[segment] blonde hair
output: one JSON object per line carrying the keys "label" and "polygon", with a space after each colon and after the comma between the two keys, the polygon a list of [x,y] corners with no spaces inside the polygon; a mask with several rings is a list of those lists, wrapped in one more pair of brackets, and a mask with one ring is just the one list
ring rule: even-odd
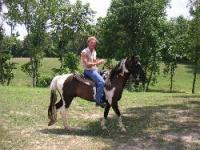
{"label": "blonde hair", "polygon": [[97,43],[97,40],[95,36],[90,36],[91,37],[88,37],[87,42],[88,44],[91,40],[95,40]]}

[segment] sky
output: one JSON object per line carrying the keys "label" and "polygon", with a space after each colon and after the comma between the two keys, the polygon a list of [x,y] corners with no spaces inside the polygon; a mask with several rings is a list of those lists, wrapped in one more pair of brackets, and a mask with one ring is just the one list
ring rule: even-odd
{"label": "sky", "polygon": [[[177,16],[182,15],[187,18],[189,17],[189,8],[187,7],[189,0],[171,0],[170,5],[170,7],[166,9],[168,19],[172,17],[179,17]],[[96,13],[94,20],[95,20],[99,17],[105,17],[107,12],[108,7],[109,8],[111,1],[112,0],[80,0],[84,3],[82,4],[89,3],[90,5],[90,6]],[[15,27],[17,28],[16,29],[20,34],[19,40],[20,39],[22,40],[27,33],[24,27],[19,25]],[[5,31],[8,36],[10,33],[10,29],[8,25],[7,26],[5,22],[3,22]],[[72,3],[76,1],[77,0],[70,0]],[[7,11],[5,10],[7,9],[3,8],[4,11]]]}

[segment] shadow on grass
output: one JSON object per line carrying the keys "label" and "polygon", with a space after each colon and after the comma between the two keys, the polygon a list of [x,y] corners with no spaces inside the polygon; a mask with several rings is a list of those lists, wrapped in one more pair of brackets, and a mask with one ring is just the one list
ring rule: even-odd
{"label": "shadow on grass", "polygon": [[184,91],[174,90],[171,92],[169,90],[159,89],[147,89],[149,90],[145,92],[152,92],[165,93],[186,93]]}
{"label": "shadow on grass", "polygon": [[6,149],[11,149],[11,143],[10,145],[8,141],[11,141],[12,140],[12,136],[10,135],[9,134],[8,130],[4,128],[4,124],[1,122],[4,122],[0,120],[0,148],[1,150]]}
{"label": "shadow on grass", "polygon": [[[186,66],[188,69],[188,73],[193,73],[193,65],[186,65]],[[200,74],[200,67],[198,67],[197,70],[197,74]]]}
{"label": "shadow on grass", "polygon": [[179,98],[187,98],[185,99],[192,98],[200,98],[200,95],[177,95],[179,96],[174,96],[172,97]]}
{"label": "shadow on grass", "polygon": [[[200,110],[200,100],[194,100],[189,102],[180,104],[172,105],[165,105],[155,106],[141,107],[129,108],[123,111],[123,121],[126,127],[127,131],[126,133],[121,132],[117,125],[117,121],[116,117],[111,117],[107,120],[106,125],[109,131],[104,131],[101,129],[99,121],[93,121],[88,123],[86,127],[79,128],[75,128],[68,132],[63,129],[44,129],[38,131],[44,134],[69,135],[97,137],[101,138],[106,144],[110,145],[109,140],[106,141],[106,139],[111,139],[113,144],[112,146],[116,149],[197,149],[200,145],[200,116],[199,118]],[[181,98],[187,98],[186,96]]]}

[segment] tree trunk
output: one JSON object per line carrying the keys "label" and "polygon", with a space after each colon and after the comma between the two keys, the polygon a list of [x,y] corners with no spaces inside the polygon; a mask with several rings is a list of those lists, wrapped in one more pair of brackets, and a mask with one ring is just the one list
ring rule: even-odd
{"label": "tree trunk", "polygon": [[194,66],[193,64],[194,69],[193,76],[194,74],[193,78],[192,89],[192,94],[196,93],[195,92],[195,88],[197,75],[198,61],[198,48],[196,48],[194,54],[195,54],[194,57],[195,55]]}
{"label": "tree trunk", "polygon": [[1,60],[0,61],[0,82],[3,86],[3,78],[4,80],[3,73],[4,73],[3,68],[3,64]]}
{"label": "tree trunk", "polygon": [[147,82],[145,91],[148,91],[149,90],[149,86],[152,78],[153,73],[153,69],[151,69],[151,72],[149,78]]}
{"label": "tree trunk", "polygon": [[170,92],[172,92],[173,86],[173,66],[171,64],[170,71]]}
{"label": "tree trunk", "polygon": [[63,70],[64,66],[63,68],[64,63],[64,59],[63,56],[60,56],[60,62],[61,64],[60,69]]}
{"label": "tree trunk", "polygon": [[36,84],[35,82],[36,86],[38,85],[39,75],[38,69],[39,67],[39,60],[35,60],[35,78]]}
{"label": "tree trunk", "polygon": [[8,78],[7,82],[7,86],[11,85],[10,84],[11,78]]}
{"label": "tree trunk", "polygon": [[33,59],[31,55],[30,59],[31,65],[32,79],[32,86],[35,87],[36,85],[36,81],[35,68],[34,60]]}
{"label": "tree trunk", "polygon": [[151,71],[149,79],[146,86],[146,90],[144,91],[148,91],[149,89],[150,82],[151,82],[154,70],[154,66],[156,61],[156,52],[154,50],[153,57],[153,63],[152,61],[153,66],[151,66]]}
{"label": "tree trunk", "polygon": [[[194,74],[193,73],[194,77],[193,77],[192,94],[194,94],[195,93],[196,75],[197,75],[197,72],[196,71],[194,71]],[[195,67],[196,68],[196,67]],[[196,69],[195,70],[196,70]]]}
{"label": "tree trunk", "polygon": [[194,68],[193,77],[192,90],[192,94],[196,93],[195,92],[195,87],[197,74],[197,57],[195,55],[195,59]]}
{"label": "tree trunk", "polygon": [[12,23],[10,24],[11,30],[11,37],[13,34],[13,24]]}

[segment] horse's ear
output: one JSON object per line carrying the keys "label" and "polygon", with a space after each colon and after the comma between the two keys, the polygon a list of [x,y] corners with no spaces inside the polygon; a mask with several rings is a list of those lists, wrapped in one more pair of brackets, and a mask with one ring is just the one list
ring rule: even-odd
{"label": "horse's ear", "polygon": [[133,55],[131,58],[132,61],[137,62],[140,60],[140,56],[138,55]]}
{"label": "horse's ear", "polygon": [[134,60],[135,58],[135,56],[133,54],[131,57],[131,60]]}

